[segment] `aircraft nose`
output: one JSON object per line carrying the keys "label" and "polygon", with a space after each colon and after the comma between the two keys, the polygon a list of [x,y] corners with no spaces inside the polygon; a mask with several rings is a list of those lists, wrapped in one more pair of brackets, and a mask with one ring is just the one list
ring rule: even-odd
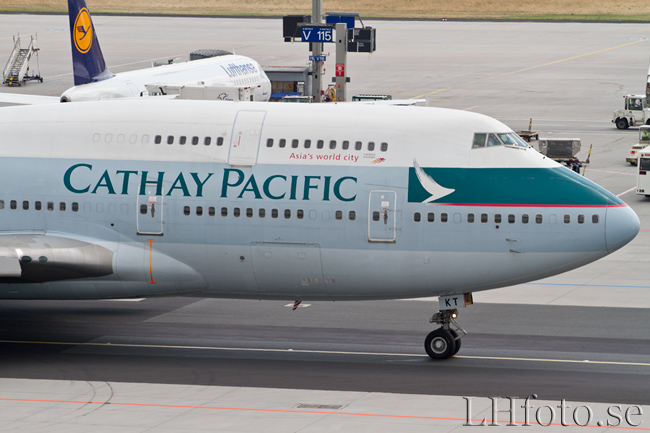
{"label": "aircraft nose", "polygon": [[610,254],[628,243],[638,234],[640,227],[640,220],[634,211],[628,206],[622,206],[618,207],[607,207],[605,233],[607,249]]}

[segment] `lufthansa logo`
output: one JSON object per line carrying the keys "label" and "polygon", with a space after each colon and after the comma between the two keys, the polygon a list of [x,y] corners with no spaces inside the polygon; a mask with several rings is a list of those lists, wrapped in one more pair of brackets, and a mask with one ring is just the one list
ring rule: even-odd
{"label": "lufthansa logo", "polygon": [[84,7],[79,12],[74,23],[73,36],[74,42],[77,50],[84,54],[88,52],[92,46],[93,34],[93,29],[92,24],[88,10]]}

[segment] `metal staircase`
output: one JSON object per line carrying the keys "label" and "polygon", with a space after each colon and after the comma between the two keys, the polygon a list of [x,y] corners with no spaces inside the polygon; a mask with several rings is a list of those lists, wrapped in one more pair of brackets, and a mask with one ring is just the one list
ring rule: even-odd
{"label": "metal staircase", "polygon": [[[21,48],[20,36],[14,36],[14,48],[3,72],[3,84],[10,86],[17,85],[19,86],[29,80],[37,80],[43,83],[43,79],[40,75],[40,67],[38,63],[38,54],[39,48],[36,47],[37,38],[32,34],[29,45],[26,49]],[[29,64],[34,54],[37,60],[37,73],[32,75],[28,74],[30,73]]]}

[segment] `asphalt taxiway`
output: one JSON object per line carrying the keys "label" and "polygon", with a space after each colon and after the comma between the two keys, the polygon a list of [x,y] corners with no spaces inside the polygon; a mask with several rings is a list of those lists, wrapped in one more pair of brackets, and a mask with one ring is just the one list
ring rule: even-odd
{"label": "asphalt taxiway", "polygon": [[[639,406],[650,414],[650,351],[650,204],[645,197],[634,195],[635,169],[623,160],[637,137],[637,130],[618,131],[611,122],[612,111],[620,107],[625,93],[643,93],[647,76],[650,26],[643,24],[438,22],[368,21],[364,23],[377,28],[377,53],[349,55],[348,70],[352,78],[348,94],[385,93],[397,98],[425,98],[430,105],[474,111],[493,116],[515,129],[527,129],[530,119],[541,137],[581,138],[583,160],[593,144],[586,176],[623,198],[640,215],[641,232],[634,241],[616,253],[583,268],[534,283],[475,294],[476,305],[461,311],[460,323],[468,332],[458,356],[444,362],[430,362],[421,347],[437,304],[431,300],[310,304],[293,311],[285,303],[181,298],[144,300],[137,302],[1,302],[0,311],[0,431],[86,431],[89,424],[101,431],[332,431],[407,431],[424,428],[447,431],[463,428],[467,396],[475,396],[477,419],[489,415],[490,397],[526,397],[535,393],[541,400],[557,402],[562,399],[600,411],[612,405]],[[282,42],[280,20],[132,17],[95,17],[96,32],[112,72],[149,66],[149,61],[180,56],[199,48],[222,48],[253,57],[265,66],[304,65],[308,58],[305,44]],[[0,58],[8,58],[14,34],[38,33],[41,72],[46,81],[0,91],[58,96],[72,84],[67,16],[0,15]],[[640,425],[624,424],[617,426],[650,429],[650,420],[639,415]],[[557,422],[544,431],[572,429]],[[327,60],[326,69],[333,72],[333,60]]]}

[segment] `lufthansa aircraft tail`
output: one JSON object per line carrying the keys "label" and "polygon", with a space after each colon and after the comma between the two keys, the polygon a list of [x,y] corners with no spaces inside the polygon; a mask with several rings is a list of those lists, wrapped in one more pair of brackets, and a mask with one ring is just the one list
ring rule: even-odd
{"label": "lufthansa aircraft tail", "polygon": [[95,31],[85,0],[68,0],[72,54],[73,63],[74,81],[75,86],[104,80],[115,76],[107,68],[97,38]]}

